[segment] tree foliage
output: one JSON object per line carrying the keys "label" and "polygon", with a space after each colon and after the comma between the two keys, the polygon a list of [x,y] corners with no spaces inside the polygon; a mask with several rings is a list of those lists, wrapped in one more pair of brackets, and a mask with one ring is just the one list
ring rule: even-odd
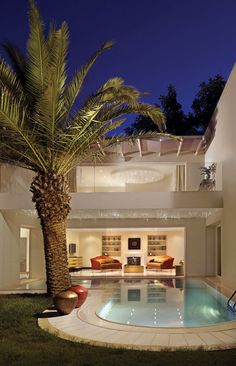
{"label": "tree foliage", "polygon": [[[182,106],[177,99],[177,93],[175,88],[172,84],[168,86],[166,95],[160,95],[159,100],[161,109],[166,117],[166,132],[175,135],[190,135],[199,134],[204,132],[212,116],[225,85],[225,81],[222,76],[217,75],[213,78],[209,78],[208,82],[203,82],[199,85],[199,89],[191,105],[191,112],[186,115],[183,111]],[[144,116],[138,116],[133,124],[125,130],[129,134],[131,134],[135,131],[157,131],[158,127],[153,123],[151,119]]]}
{"label": "tree foliage", "polygon": [[225,81],[221,75],[217,75],[213,78],[209,78],[208,82],[202,82],[199,87],[199,90],[191,105],[192,111],[188,116],[189,123],[191,124],[196,131],[204,131],[208,125],[216,107],[225,85]]}
{"label": "tree foliage", "polygon": [[168,85],[167,95],[161,95],[159,98],[161,105],[162,108],[166,116],[166,128],[167,132],[172,131],[170,132],[176,135],[182,135],[186,129],[186,118],[182,109],[182,105],[177,101],[177,94],[175,89],[173,85]]}

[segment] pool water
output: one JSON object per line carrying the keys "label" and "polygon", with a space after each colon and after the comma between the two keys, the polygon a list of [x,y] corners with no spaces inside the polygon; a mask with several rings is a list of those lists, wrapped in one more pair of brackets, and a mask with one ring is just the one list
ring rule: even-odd
{"label": "pool water", "polygon": [[119,283],[115,283],[113,289],[109,285],[109,291],[104,290],[105,297],[103,305],[96,312],[98,316],[105,320],[117,323],[136,326],[159,327],[190,327],[207,326],[227,321],[236,320],[236,314],[233,314],[227,307],[227,298],[211,287],[203,281],[192,279],[161,279],[159,280],[120,280]]}

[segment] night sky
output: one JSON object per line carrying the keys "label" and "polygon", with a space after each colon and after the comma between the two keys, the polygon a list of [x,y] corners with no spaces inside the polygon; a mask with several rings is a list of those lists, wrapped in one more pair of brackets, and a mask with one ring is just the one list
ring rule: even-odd
{"label": "night sky", "polygon": [[[59,25],[62,20],[66,20],[70,30],[70,43],[69,66],[72,75],[76,70],[78,65],[82,63],[107,40],[111,39],[117,41],[113,49],[103,54],[95,65],[88,78],[82,94],[85,96],[91,93],[110,77],[117,76],[123,77],[127,83],[136,87],[142,91],[147,91],[151,94],[145,98],[145,102],[156,103],[160,94],[165,94],[168,84],[172,83],[177,88],[178,98],[186,112],[190,111],[191,102],[198,89],[199,82],[205,81],[219,73],[227,79],[236,59],[236,0],[228,0],[126,0],[37,0],[38,4],[46,24],[53,19]],[[0,10],[0,42],[10,41],[17,45],[23,50],[27,37],[28,30],[27,9],[27,0],[1,0]]]}

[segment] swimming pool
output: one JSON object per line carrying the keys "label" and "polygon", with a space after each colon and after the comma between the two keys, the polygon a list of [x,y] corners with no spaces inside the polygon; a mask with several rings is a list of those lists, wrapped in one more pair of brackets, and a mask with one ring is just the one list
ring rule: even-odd
{"label": "swimming pool", "polygon": [[192,327],[207,326],[233,320],[236,320],[236,315],[227,309],[227,298],[201,280],[193,279],[160,279],[158,280],[121,280],[105,291],[104,304],[95,312],[99,317],[108,321],[123,324],[136,326],[155,327]]}

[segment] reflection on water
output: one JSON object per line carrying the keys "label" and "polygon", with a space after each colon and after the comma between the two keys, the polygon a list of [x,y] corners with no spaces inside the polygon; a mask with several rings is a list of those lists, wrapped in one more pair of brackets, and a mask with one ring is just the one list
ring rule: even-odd
{"label": "reflection on water", "polygon": [[[205,326],[232,320],[236,320],[236,315],[227,309],[227,299],[221,294],[202,281],[195,279],[172,278],[150,279],[117,279],[113,278],[107,279],[81,279],[73,282],[73,284],[79,284],[91,290],[102,289],[101,293],[103,304],[97,311],[97,315],[106,320],[119,323],[132,325],[156,327],[178,327]],[[22,283],[9,290],[22,292],[42,292],[46,292],[46,284],[44,280],[36,281]]]}
{"label": "reflection on water", "polygon": [[121,280],[116,283],[105,284],[101,282],[99,285],[104,287],[104,303],[97,311],[97,315],[105,320],[119,323],[139,326],[162,327],[180,327],[203,326],[232,320],[236,320],[236,315],[233,315],[227,308],[227,299],[217,291],[201,281],[197,280],[171,279],[147,280]]}

